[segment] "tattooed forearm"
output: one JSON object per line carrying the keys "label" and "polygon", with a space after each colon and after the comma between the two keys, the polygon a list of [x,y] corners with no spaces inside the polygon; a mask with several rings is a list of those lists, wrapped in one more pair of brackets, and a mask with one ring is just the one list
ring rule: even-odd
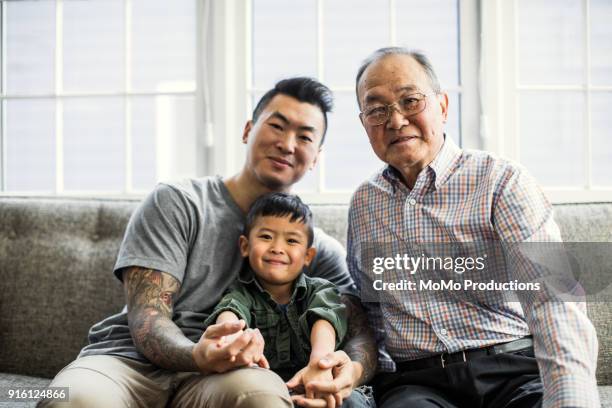
{"label": "tattooed forearm", "polygon": [[352,360],[360,363],[364,369],[360,381],[362,384],[370,380],[373,376],[376,370],[377,362],[377,352],[375,340],[373,333],[368,324],[367,317],[358,299],[352,296],[342,295],[342,302],[346,305],[349,325],[347,335],[348,340],[343,350],[349,355]]}
{"label": "tattooed forearm", "polygon": [[186,338],[181,331],[172,320],[173,302],[180,288],[179,282],[170,275],[156,270],[133,267],[124,271],[124,284],[128,308],[128,323],[136,348],[153,363],[161,367],[175,371],[198,371],[192,355],[193,342]]}

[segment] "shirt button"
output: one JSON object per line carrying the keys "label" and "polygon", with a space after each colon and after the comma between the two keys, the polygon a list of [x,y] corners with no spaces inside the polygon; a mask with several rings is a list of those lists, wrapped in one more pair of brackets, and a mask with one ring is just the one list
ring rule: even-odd
{"label": "shirt button", "polygon": [[443,336],[446,336],[447,334],[447,330],[443,328],[440,330],[440,334]]}
{"label": "shirt button", "polygon": [[408,201],[410,205],[415,206],[417,202],[414,198],[410,198],[412,199],[408,199],[410,200]]}

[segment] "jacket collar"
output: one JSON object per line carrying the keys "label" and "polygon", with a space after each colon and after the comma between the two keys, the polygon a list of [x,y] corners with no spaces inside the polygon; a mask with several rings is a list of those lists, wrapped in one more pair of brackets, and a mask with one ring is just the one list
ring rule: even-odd
{"label": "jacket collar", "polygon": [[[255,273],[245,259],[245,265],[240,272],[238,279],[240,283],[256,288],[261,293],[265,295],[267,299],[272,300],[269,294],[261,285],[257,278]],[[291,297],[291,303],[295,300],[301,301],[307,293],[307,285],[304,273],[302,271],[295,280],[293,290]]]}

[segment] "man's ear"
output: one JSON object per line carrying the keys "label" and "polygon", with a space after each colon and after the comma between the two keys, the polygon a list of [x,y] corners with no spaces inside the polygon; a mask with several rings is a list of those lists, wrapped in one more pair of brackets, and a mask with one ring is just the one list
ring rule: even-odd
{"label": "man's ear", "polygon": [[245,125],[243,132],[242,140],[245,145],[247,143],[249,134],[253,127],[253,123],[252,120],[248,120]]}
{"label": "man's ear", "polygon": [[316,250],[314,247],[311,247],[307,249],[305,256],[305,266],[309,266],[315,256],[317,251]]}
{"label": "man's ear", "polygon": [[438,99],[440,104],[443,121],[443,123],[447,123],[448,111],[448,106],[449,100],[447,92],[443,92],[438,95]]}
{"label": "man's ear", "polygon": [[239,238],[239,246],[242,257],[248,257],[249,249],[249,243],[248,239],[245,235],[241,235]]}
{"label": "man's ear", "polygon": [[360,112],[358,115],[360,121],[363,127],[365,128],[364,117],[363,119],[363,114]]}
{"label": "man's ear", "polygon": [[311,165],[309,166],[309,170],[313,170],[315,167],[317,163],[322,150],[322,147],[319,147],[317,152],[315,156]]}

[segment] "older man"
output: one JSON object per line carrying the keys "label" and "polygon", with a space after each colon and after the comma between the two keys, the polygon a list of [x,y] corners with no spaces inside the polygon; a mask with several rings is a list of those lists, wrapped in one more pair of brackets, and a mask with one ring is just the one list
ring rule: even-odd
{"label": "older man", "polygon": [[[356,80],[356,92],[361,111],[360,117],[374,152],[387,166],[357,189],[350,205],[348,243],[349,270],[363,293],[369,267],[362,259],[363,244],[375,242],[511,242],[515,243],[560,241],[559,231],[554,221],[551,206],[532,178],[518,166],[483,152],[461,150],[443,131],[448,113],[448,96],[441,89],[431,64],[423,54],[400,48],[385,48],[374,52],[359,69]],[[474,303],[447,290],[437,294],[436,301],[393,301],[368,303],[367,311],[379,343],[379,374],[375,381],[377,402],[384,408],[411,406],[436,407],[534,407],[599,406],[595,375],[597,344],[595,332],[580,302],[540,301],[537,296],[519,296],[520,302]]]}

